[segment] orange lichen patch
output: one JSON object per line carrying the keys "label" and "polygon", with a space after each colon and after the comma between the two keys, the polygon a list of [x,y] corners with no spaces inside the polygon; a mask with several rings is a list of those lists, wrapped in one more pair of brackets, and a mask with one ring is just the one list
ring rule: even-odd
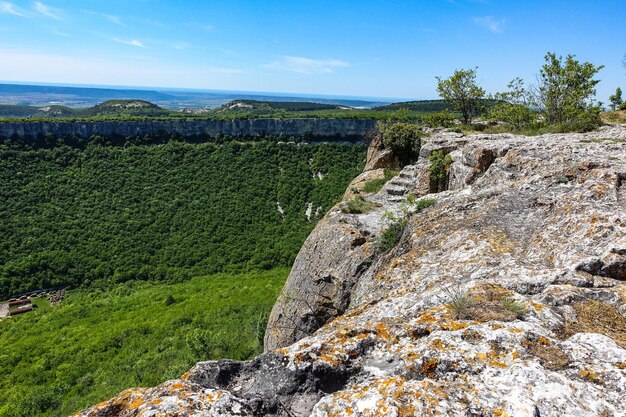
{"label": "orange lichen patch", "polygon": [[424,375],[429,377],[432,378],[434,377],[434,372],[437,366],[438,362],[436,358],[429,358],[424,360],[421,366],[421,370]]}
{"label": "orange lichen patch", "polygon": [[543,337],[539,337],[537,340],[538,343],[545,346],[550,345],[550,341],[547,338]]}
{"label": "orange lichen patch", "polygon": [[488,283],[481,283],[473,287],[469,290],[468,294],[475,302],[480,303],[497,303],[506,298],[511,298],[514,294],[512,291],[508,290],[497,284],[486,282]]}
{"label": "orange lichen patch", "polygon": [[190,372],[187,372],[185,373],[179,378],[183,381],[187,381],[190,375]]}
{"label": "orange lichen patch", "polygon": [[[329,353],[323,353],[319,356],[321,360],[330,364],[334,366],[338,366],[341,365],[344,361],[338,355]],[[333,353],[337,353],[339,352],[335,352]]]}
{"label": "orange lichen patch", "polygon": [[425,314],[420,314],[420,316],[418,318],[418,322],[425,323],[433,323],[437,321],[438,320],[436,317],[429,313],[423,313]]}
{"label": "orange lichen patch", "polygon": [[387,341],[389,341],[391,337],[388,331],[387,326],[386,324],[381,322],[382,323],[378,323],[375,327],[375,329],[378,335],[379,336],[383,339]]}
{"label": "orange lichen patch", "polygon": [[584,369],[579,371],[580,376],[585,380],[588,381],[598,383],[600,382],[598,375],[595,371],[591,370]]}
{"label": "orange lichen patch", "polygon": [[513,333],[521,333],[524,331],[520,329],[515,327],[509,327],[508,330]]}
{"label": "orange lichen patch", "polygon": [[517,360],[519,356],[519,351],[513,351],[511,355],[513,360]]}
{"label": "orange lichen patch", "polygon": [[541,312],[545,307],[545,306],[541,304],[534,301],[530,301],[530,303],[533,308],[536,312]]}
{"label": "orange lichen patch", "polygon": [[183,389],[185,387],[184,383],[180,382],[176,382],[170,386],[169,391],[172,392],[179,389]]}
{"label": "orange lichen patch", "polygon": [[441,340],[442,339],[436,338],[431,341],[431,345],[437,350],[444,350],[448,348],[450,346]]}
{"label": "orange lichen patch", "polygon": [[509,417],[509,414],[507,413],[503,410],[499,409],[495,409],[493,415],[495,417]]}
{"label": "orange lichen patch", "polygon": [[143,398],[141,397],[137,397],[139,398],[136,398],[130,403],[129,408],[132,409],[136,409],[145,404],[145,402]]}
{"label": "orange lichen patch", "polygon": [[508,366],[508,365],[502,362],[496,361],[497,360],[492,360],[488,362],[491,366],[503,368],[507,368]]}
{"label": "orange lichen patch", "polygon": [[467,328],[469,325],[469,323],[451,320],[450,321],[446,321],[442,323],[441,324],[441,329],[449,331],[453,331],[460,330]]}
{"label": "orange lichen patch", "polygon": [[501,324],[497,323],[493,324],[492,323],[491,328],[494,330],[498,330],[504,328],[505,326]]}
{"label": "orange lichen patch", "polygon": [[618,363],[613,366],[617,367],[619,369],[626,369],[626,363]]}

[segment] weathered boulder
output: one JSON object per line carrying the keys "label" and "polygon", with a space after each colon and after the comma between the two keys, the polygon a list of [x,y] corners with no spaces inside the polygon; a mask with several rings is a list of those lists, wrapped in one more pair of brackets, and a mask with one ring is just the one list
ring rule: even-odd
{"label": "weathered boulder", "polygon": [[[155,388],[127,391],[114,399],[78,414],[84,416],[222,415],[227,416],[471,416],[626,416],[626,281],[623,275],[626,253],[626,127],[613,127],[586,134],[553,134],[534,137],[507,135],[467,136],[442,131],[424,141],[419,162],[402,170],[403,187],[438,202],[412,215],[419,204],[401,200],[406,195],[390,185],[366,199],[373,204],[365,214],[342,213],[338,205],[318,225],[301,250],[293,269],[301,272],[291,276],[275,310],[284,315],[273,323],[286,323],[289,330],[268,341],[268,352],[251,362],[216,361],[198,364],[188,375]],[[437,149],[452,155],[446,190],[428,195],[429,155]],[[396,246],[382,254],[373,249],[376,241],[386,227],[385,212],[408,217],[408,223]],[[322,317],[305,317],[298,305],[328,304]]]}

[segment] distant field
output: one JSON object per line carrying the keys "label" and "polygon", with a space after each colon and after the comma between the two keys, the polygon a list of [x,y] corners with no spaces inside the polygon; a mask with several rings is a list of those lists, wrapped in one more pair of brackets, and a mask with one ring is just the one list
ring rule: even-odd
{"label": "distant field", "polygon": [[289,272],[284,268],[265,272],[234,275],[226,274],[198,277],[184,283],[170,284],[132,281],[102,289],[76,290],[71,292],[58,308],[52,308],[45,299],[36,300],[38,308],[33,312],[0,321],[0,417],[65,416],[110,397],[124,389],[135,386],[152,386],[179,376],[201,360],[224,358],[247,359],[261,351],[266,318]]}

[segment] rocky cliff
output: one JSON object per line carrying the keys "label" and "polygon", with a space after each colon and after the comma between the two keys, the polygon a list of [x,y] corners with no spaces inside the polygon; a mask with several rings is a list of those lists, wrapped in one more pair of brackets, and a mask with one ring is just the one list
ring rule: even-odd
{"label": "rocky cliff", "polygon": [[[214,361],[200,363],[179,379],[148,389],[131,389],[78,415],[83,416],[364,416],[626,416],[626,171],[626,127],[612,127],[592,133],[538,136],[488,135],[467,136],[441,131],[424,140],[418,163],[406,167],[377,193],[365,196],[362,213],[350,213],[343,202],[331,210],[305,242],[270,320],[266,338],[267,352],[250,362]],[[437,151],[448,155],[444,179],[431,179],[431,155]],[[390,226],[404,227],[395,246],[380,245]],[[378,177],[377,169],[365,173],[351,187],[353,195],[365,176]]]}
{"label": "rocky cliff", "polygon": [[183,136],[202,136],[215,137],[219,135],[242,136],[270,135],[279,136],[309,136],[313,138],[338,138],[363,139],[368,132],[375,128],[377,122],[372,119],[299,119],[295,118],[285,119],[260,119],[208,120],[161,120],[139,121],[37,121],[15,122],[0,122],[0,137],[10,138],[16,136],[20,138],[30,137],[36,138],[42,135],[50,134],[56,137],[65,136],[76,136],[84,138],[88,138],[94,135],[106,136],[117,135],[124,136],[168,134],[177,134]]}

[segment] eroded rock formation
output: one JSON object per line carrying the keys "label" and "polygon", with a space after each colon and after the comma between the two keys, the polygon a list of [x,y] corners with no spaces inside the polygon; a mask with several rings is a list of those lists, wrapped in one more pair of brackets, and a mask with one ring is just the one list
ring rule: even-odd
{"label": "eroded rock formation", "polygon": [[[154,388],[129,390],[112,400],[82,412],[81,416],[331,416],[625,416],[626,408],[626,127],[611,127],[592,133],[524,137],[509,135],[464,136],[444,131],[424,140],[418,163],[407,167],[377,194],[366,196],[370,211],[360,214],[343,213],[339,204],[320,222],[301,250],[269,325],[266,338],[268,352],[250,362],[214,361],[200,363],[182,378]],[[389,222],[381,218],[387,212],[409,217],[404,233],[394,248],[380,254],[375,243]],[[452,156],[443,192],[432,194],[429,155],[438,149]],[[437,203],[411,215],[420,199],[435,198]],[[419,198],[411,204],[406,201],[411,193]]]}

